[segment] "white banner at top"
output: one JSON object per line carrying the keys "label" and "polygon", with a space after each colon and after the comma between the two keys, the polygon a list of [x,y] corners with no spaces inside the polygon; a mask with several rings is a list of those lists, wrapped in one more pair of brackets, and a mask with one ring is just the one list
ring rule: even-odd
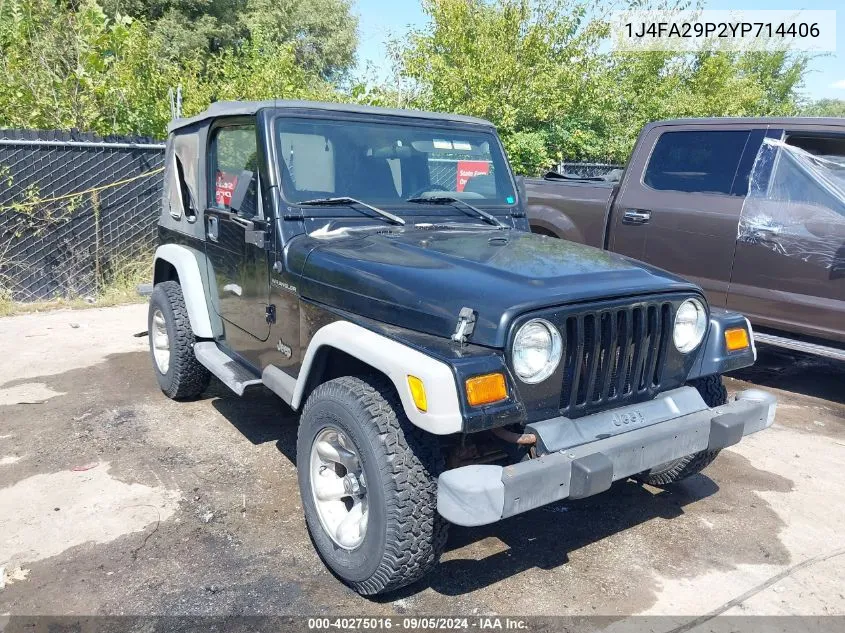
{"label": "white banner at top", "polygon": [[836,52],[836,10],[687,10],[681,11],[643,10],[635,11],[613,12],[611,19],[611,37],[615,51],[634,52],[651,50],[681,52],[718,51],[781,51]]}

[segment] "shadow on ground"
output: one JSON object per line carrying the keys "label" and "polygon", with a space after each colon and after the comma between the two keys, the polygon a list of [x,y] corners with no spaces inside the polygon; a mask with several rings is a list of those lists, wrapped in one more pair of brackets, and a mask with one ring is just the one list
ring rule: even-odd
{"label": "shadow on ground", "polygon": [[[672,519],[684,515],[684,506],[695,503],[716,493],[719,489],[715,482],[703,475],[698,475],[671,490],[656,491],[631,480],[618,482],[608,491],[589,499],[557,503],[492,525],[475,528],[451,527],[445,558],[431,577],[404,590],[410,596],[428,585],[440,594],[455,596],[472,592],[495,584],[531,569],[551,570],[569,563],[569,554],[657,518]],[[452,557],[448,554],[492,537],[506,547],[481,559],[475,557]]]}
{"label": "shadow on ground", "polygon": [[807,354],[786,349],[761,344],[758,348],[758,358],[756,364],[750,367],[727,374],[733,378],[751,383],[756,386],[773,388],[818,398],[845,405],[845,362]]}
{"label": "shadow on ground", "polygon": [[253,387],[242,397],[236,397],[223,385],[215,380],[203,397],[211,399],[212,406],[232,424],[247,440],[256,445],[275,441],[279,451],[295,464],[296,442],[299,414],[295,412],[277,396],[264,387]]}

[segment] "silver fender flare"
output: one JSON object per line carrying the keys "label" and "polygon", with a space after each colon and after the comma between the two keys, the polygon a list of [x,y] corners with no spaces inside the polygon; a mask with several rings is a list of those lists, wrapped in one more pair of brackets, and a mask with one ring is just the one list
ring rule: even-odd
{"label": "silver fender flare", "polygon": [[206,266],[204,253],[183,245],[167,244],[157,247],[154,257],[154,261],[163,260],[172,265],[177,271],[191,326],[195,336],[205,338],[214,338],[214,331],[204,283],[205,275],[202,269]]}
{"label": "silver fender flare", "polygon": [[[271,371],[277,382],[271,388],[282,396],[296,411],[300,407],[316,354],[322,347],[330,347],[344,352],[371,366],[384,374],[393,382],[407,416],[414,425],[432,434],[443,435],[462,432],[463,424],[454,374],[448,365],[407,346],[347,321],[336,321],[319,329],[309,344],[297,379],[285,376],[279,381],[281,370]],[[426,391],[427,411],[421,412],[415,405],[407,379],[410,374],[422,380]],[[267,367],[264,373],[265,383],[272,381]]]}

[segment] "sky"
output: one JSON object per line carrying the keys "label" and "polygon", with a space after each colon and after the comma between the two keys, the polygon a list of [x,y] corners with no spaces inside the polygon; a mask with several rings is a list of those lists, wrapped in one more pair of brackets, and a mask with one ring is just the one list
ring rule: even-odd
{"label": "sky", "polygon": [[[776,0],[765,2],[748,1],[738,4],[729,0],[704,1],[704,9],[781,9],[785,10],[808,9],[837,10],[837,53],[817,56],[812,61],[805,79],[804,94],[808,99],[834,98],[845,99],[845,4],[840,0],[833,0],[809,2]],[[359,17],[359,31],[358,70],[364,70],[369,62],[384,78],[389,70],[384,43],[390,36],[401,36],[410,27],[419,27],[425,25],[426,19],[417,0],[357,0],[355,8]]]}

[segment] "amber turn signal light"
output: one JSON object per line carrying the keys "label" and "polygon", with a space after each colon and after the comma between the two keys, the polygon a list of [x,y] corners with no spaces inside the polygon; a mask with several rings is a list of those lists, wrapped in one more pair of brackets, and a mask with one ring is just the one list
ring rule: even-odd
{"label": "amber turn signal light", "polygon": [[747,330],[744,328],[733,328],[725,331],[725,338],[726,346],[728,351],[735,351],[747,348],[749,347],[749,338]]}
{"label": "amber turn signal light", "polygon": [[500,373],[491,373],[470,378],[465,381],[467,401],[472,406],[478,406],[500,401],[507,398],[507,390],[504,376]]}
{"label": "amber turn signal light", "polygon": [[412,397],[417,408],[423,413],[427,411],[427,399],[424,384],[421,379],[412,375],[408,375],[407,378]]}

